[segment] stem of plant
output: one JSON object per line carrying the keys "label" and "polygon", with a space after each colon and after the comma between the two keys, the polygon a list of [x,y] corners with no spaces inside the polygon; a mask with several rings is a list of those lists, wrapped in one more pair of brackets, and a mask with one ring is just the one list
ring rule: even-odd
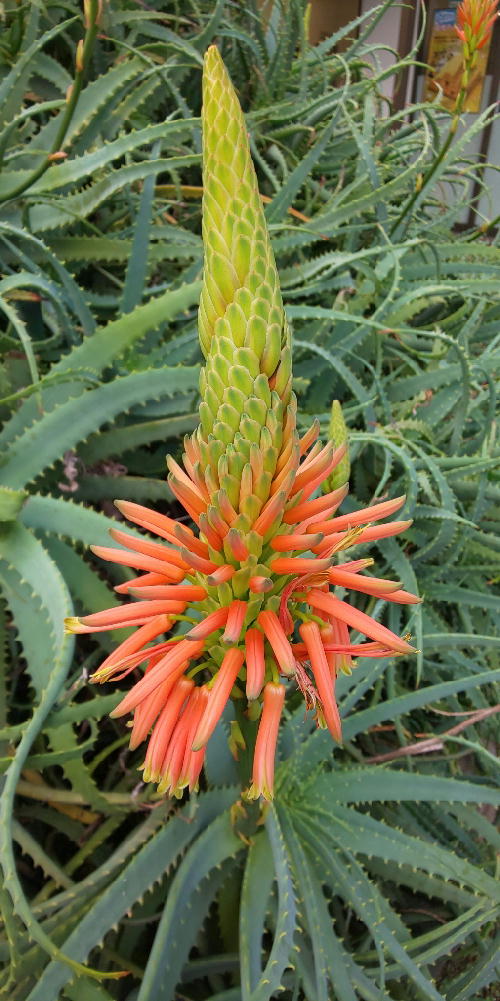
{"label": "stem of plant", "polygon": [[98,0],[89,0],[87,10],[86,29],[83,44],[79,43],[77,50],[75,76],[69,92],[65,110],[56,136],[51,149],[30,176],[0,198],[0,202],[5,202],[21,195],[33,185],[45,172],[52,163],[52,156],[60,150],[74,114],[83,85],[85,74],[93,49],[99,23],[100,4]]}
{"label": "stem of plant", "polygon": [[457,97],[453,114],[450,124],[447,136],[437,156],[424,176],[420,185],[415,190],[401,213],[393,225],[390,231],[391,239],[401,224],[410,213],[415,204],[436,173],[443,161],[453,141],[464,105],[466,96],[469,76],[469,70],[466,66],[462,78],[461,88]]}

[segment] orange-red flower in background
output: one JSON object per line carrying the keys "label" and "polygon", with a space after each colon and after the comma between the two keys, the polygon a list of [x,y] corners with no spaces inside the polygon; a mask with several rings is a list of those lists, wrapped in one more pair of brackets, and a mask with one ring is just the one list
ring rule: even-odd
{"label": "orange-red flower in background", "polygon": [[489,40],[497,14],[498,0],[462,0],[457,9],[455,31],[467,49],[466,61],[477,50],[481,49]]}

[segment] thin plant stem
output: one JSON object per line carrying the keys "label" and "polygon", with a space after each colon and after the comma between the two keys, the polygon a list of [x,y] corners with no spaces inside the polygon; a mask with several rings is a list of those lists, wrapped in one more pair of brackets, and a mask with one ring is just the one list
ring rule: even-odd
{"label": "thin plant stem", "polygon": [[33,185],[46,171],[52,163],[54,154],[60,151],[75,111],[83,85],[85,74],[93,49],[99,23],[100,4],[99,0],[89,0],[88,4],[84,4],[86,12],[86,31],[80,52],[77,48],[75,76],[69,92],[64,113],[50,152],[46,154],[32,174],[0,198],[0,202],[6,202],[21,195]]}

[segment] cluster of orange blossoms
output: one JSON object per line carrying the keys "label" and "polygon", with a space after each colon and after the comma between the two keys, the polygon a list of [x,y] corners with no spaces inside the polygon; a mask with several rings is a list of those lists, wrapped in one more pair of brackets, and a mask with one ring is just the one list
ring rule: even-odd
{"label": "cluster of orange blossoms", "polygon": [[[158,783],[159,792],[178,796],[197,785],[207,745],[231,696],[248,701],[247,718],[258,723],[251,785],[246,796],[272,798],[276,744],[287,687],[300,688],[318,723],[341,741],[341,725],[335,695],[336,674],[351,669],[353,656],[380,657],[413,652],[409,643],[332,592],[337,587],[404,604],[418,601],[395,582],[363,574],[373,560],[360,558],[337,563],[349,547],[401,533],[411,522],[382,522],[403,506],[404,496],[344,515],[336,513],[348,491],[347,482],[316,496],[335,470],[345,468],[346,444],[318,443],[318,422],[300,439],[296,427],[296,403],[292,388],[290,336],[241,110],[216,48],[211,46],[205,58],[203,120],[204,198],[203,208],[204,274],[199,316],[200,340],[206,361],[201,378],[200,427],[186,440],[182,467],[169,456],[169,486],[196,528],[136,503],[117,501],[121,514],[149,534],[130,534],[116,528],[110,534],[122,548],[92,547],[97,556],[140,572],[115,590],[137,601],[68,622],[69,631],[84,632],[136,627],[95,673],[93,681],[120,680],[145,663],[145,670],[114,711],[113,716],[133,715],[130,748],[147,741],[143,779]],[[351,643],[350,628],[366,636],[366,642]]]}
{"label": "cluster of orange blossoms", "polygon": [[[413,651],[409,643],[329,591],[335,585],[400,603],[414,603],[417,599],[400,589],[400,583],[362,575],[371,560],[359,559],[334,565],[332,556],[350,545],[395,535],[407,529],[409,521],[372,525],[401,507],[405,498],[386,501],[348,515],[333,517],[347,491],[344,487],[312,500],[319,470],[331,471],[340,457],[327,446],[305,455],[289,484],[284,518],[277,530],[275,512],[279,483],[258,520],[266,572],[250,576],[248,586],[253,601],[234,598],[226,606],[218,603],[217,592],[221,582],[227,583],[244,567],[249,553],[225,561],[224,544],[231,549],[231,516],[214,530],[207,520],[208,501],[194,479],[183,473],[182,482],[199,508],[197,515],[189,504],[189,514],[198,525],[204,522],[205,531],[197,533],[164,515],[131,502],[117,501],[117,507],[128,519],[171,545],[112,530],[113,539],[128,549],[92,547],[97,556],[144,572],[134,580],[118,585],[116,591],[140,600],[69,622],[73,632],[94,632],[134,626],[137,630],[108,656],[94,676],[94,681],[120,680],[146,661],[146,670],[111,715],[115,717],[135,713],[129,745],[133,750],[150,735],[144,766],[144,780],[158,782],[160,792],[175,793],[196,786],[207,744],[235,686],[243,688],[242,672],[246,665],[245,695],[251,701],[264,697],[255,752],[252,794],[272,796],[276,739],[286,690],[283,681],[293,680],[304,692],[307,707],[315,710],[318,723],[327,726],[335,740],[341,741],[341,725],[335,697],[335,680],[338,670],[349,670],[352,656],[378,657]],[[163,638],[186,613],[194,615],[199,607],[210,610],[184,634]],[[350,643],[349,626],[369,637],[370,642]],[[171,487],[180,499],[184,494],[174,477]],[[195,678],[207,671],[210,679],[197,686]],[[300,443],[305,450],[314,438],[311,432]],[[304,557],[287,554],[308,550],[313,555]],[[292,637],[298,619],[300,642]]]}
{"label": "cluster of orange blossoms", "polygon": [[462,0],[457,9],[455,31],[466,47],[465,62],[469,60],[475,51],[484,47],[490,38],[493,25],[497,17],[498,0]]}

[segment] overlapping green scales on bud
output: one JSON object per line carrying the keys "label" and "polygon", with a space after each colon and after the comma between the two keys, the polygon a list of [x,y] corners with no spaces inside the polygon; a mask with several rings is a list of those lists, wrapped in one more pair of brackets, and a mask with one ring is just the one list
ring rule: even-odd
{"label": "overlapping green scales on bud", "polygon": [[[223,320],[234,327],[234,341],[241,345],[247,336],[248,346],[254,346],[260,359],[267,341],[262,325],[255,321],[257,316],[267,325],[276,325],[280,346],[285,346],[289,335],[286,328],[277,272],[250,152],[246,126],[239,102],[217,49],[211,45],[205,56],[203,87],[203,235],[205,251],[204,277],[200,308],[200,340],[205,354],[209,355],[213,338],[218,335],[217,322]],[[265,308],[254,313],[253,306],[256,299],[262,299]],[[242,314],[229,308],[235,302],[241,306]]]}
{"label": "overlapping green scales on bud", "polygon": [[225,496],[250,528],[272,493],[281,453],[296,427],[286,415],[295,414],[291,377],[291,337],[282,302],[278,276],[250,152],[245,122],[239,103],[216,47],[211,46],[205,57],[203,85],[203,214],[204,270],[199,312],[199,333],[206,366],[200,377],[200,426],[193,436],[193,447],[200,457],[197,475],[203,479],[212,501],[217,507]]}
{"label": "overlapping green scales on bud", "polygon": [[229,474],[227,474],[221,478],[220,477],[221,487],[226,493],[233,508],[237,509],[239,505],[240,495],[240,484],[239,480]]}

